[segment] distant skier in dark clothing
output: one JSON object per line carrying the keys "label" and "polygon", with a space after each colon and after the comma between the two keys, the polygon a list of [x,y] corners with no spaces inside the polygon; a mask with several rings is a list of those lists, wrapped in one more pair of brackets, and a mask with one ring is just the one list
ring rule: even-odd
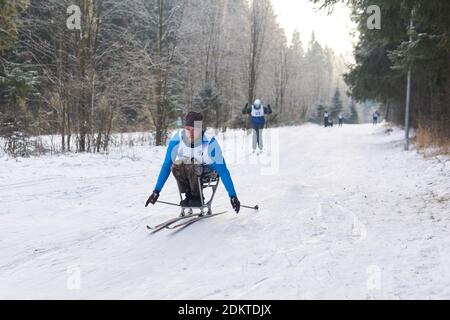
{"label": "distant skier in dark clothing", "polygon": [[164,162],[159,175],[158,181],[152,194],[146,202],[146,208],[150,203],[155,204],[171,172],[172,172],[177,181],[180,193],[185,195],[185,199],[179,204],[183,207],[198,207],[202,205],[201,197],[202,191],[198,183],[198,177],[220,177],[229,195],[233,209],[238,213],[240,209],[240,203],[237,196],[230,173],[227,167],[220,147],[216,139],[205,134],[202,125],[203,121],[203,117],[200,113],[191,112],[186,117],[185,128],[174,135],[170,141],[167,150]]}
{"label": "distant skier in dark clothing", "polygon": [[343,125],[343,115],[341,114],[340,113],[338,117],[339,121],[339,127],[342,127]]}
{"label": "distant skier in dark clothing", "polygon": [[258,146],[262,153],[263,146],[262,132],[264,128],[265,124],[265,114],[272,114],[272,110],[269,103],[266,108],[261,102],[258,98],[251,107],[247,103],[243,110],[243,114],[251,114],[252,118],[252,123],[254,131],[253,136],[253,151],[255,152]]}
{"label": "distant skier in dark clothing", "polygon": [[373,114],[373,125],[377,125],[378,123],[378,118],[380,117],[380,113],[377,111],[376,110]]}
{"label": "distant skier in dark clothing", "polygon": [[327,127],[329,126],[329,113],[326,111],[325,110],[324,117],[324,126]]}

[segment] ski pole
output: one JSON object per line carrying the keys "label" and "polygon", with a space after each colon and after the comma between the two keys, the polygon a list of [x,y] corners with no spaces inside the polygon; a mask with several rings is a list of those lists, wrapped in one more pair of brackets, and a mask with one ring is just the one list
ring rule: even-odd
{"label": "ski pole", "polygon": [[178,204],[167,202],[163,201],[159,201],[158,199],[157,203],[159,203],[169,205],[180,207],[180,205]]}
{"label": "ski pole", "polygon": [[239,205],[243,208],[245,208],[255,210],[259,210],[259,206],[258,205],[251,207],[253,206],[248,206],[240,204],[242,205]]}

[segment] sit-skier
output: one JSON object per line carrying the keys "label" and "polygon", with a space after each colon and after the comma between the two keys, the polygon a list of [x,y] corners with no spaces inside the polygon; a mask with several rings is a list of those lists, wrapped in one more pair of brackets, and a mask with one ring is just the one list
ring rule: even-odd
{"label": "sit-skier", "polygon": [[220,146],[215,138],[207,136],[203,128],[203,117],[200,113],[191,112],[186,116],[184,129],[175,134],[169,143],[164,162],[162,166],[156,186],[153,192],[146,202],[146,207],[150,204],[155,204],[171,172],[172,172],[177,182],[180,192],[185,195],[185,199],[181,201],[180,206],[185,207],[199,207],[203,204],[201,200],[202,192],[198,183],[198,177],[220,177],[226,189],[231,200],[231,205],[238,214],[240,210],[240,203],[237,196],[230,173],[226,165]]}

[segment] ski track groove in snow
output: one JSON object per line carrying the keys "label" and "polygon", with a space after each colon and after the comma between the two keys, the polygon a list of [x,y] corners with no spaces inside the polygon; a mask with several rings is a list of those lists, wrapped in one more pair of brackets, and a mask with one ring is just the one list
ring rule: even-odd
{"label": "ski track groove in snow", "polygon": [[[252,136],[238,130],[219,135],[241,202],[249,205],[260,204],[259,212],[243,209],[239,215],[233,214],[225,190],[220,186],[213,207],[216,212],[228,210],[227,214],[198,222],[175,234],[167,229],[151,236],[144,226],[161,222],[178,215],[178,209],[166,205],[144,208],[144,202],[153,189],[164,155],[164,148],[134,147],[130,158],[113,152],[107,156],[85,154],[12,160],[0,157],[0,298],[85,299],[377,299],[450,298],[450,232],[450,160],[444,157],[425,158],[414,151],[402,152],[403,132],[397,129],[390,135],[385,134],[382,126],[360,125],[327,130],[314,125],[265,130],[267,148],[271,134],[280,151],[277,175],[262,173],[267,163],[266,155],[241,155],[250,150]],[[178,201],[175,181],[171,176],[161,196],[161,200]],[[80,289],[69,288],[67,284],[72,277],[68,270],[74,266],[80,268]]]}

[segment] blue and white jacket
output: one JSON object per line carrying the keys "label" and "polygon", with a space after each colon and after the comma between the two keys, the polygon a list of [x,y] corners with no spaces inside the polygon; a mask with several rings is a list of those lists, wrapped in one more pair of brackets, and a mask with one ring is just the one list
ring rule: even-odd
{"label": "blue and white jacket", "polygon": [[173,136],[169,143],[164,162],[161,169],[155,189],[155,190],[160,192],[163,188],[171,172],[172,163],[176,160],[186,158],[190,159],[194,158],[196,162],[207,166],[218,173],[227,191],[230,198],[237,196],[232,180],[220,147],[217,141],[214,137],[208,137],[203,131],[202,144],[192,148],[189,142],[185,143],[183,131],[180,131]]}
{"label": "blue and white jacket", "polygon": [[244,114],[251,114],[252,118],[252,122],[253,126],[258,127],[264,126],[265,124],[265,115],[268,114],[272,114],[272,110],[269,104],[267,107],[263,105],[257,106],[254,105],[250,106],[246,105],[248,106],[245,106],[242,112]]}

